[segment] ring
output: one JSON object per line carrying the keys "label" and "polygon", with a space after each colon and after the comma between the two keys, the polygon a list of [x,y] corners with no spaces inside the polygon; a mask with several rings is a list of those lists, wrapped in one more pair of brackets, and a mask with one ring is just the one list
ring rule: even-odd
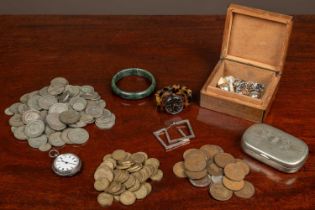
{"label": "ring", "polygon": [[[152,94],[152,93],[155,89],[156,85],[156,81],[153,75],[148,71],[143,69],[137,68],[127,68],[129,69],[124,69],[115,74],[112,79],[111,84],[112,89],[114,93],[122,98],[131,100],[135,100],[144,98]],[[119,88],[118,87],[116,83],[123,78],[129,76],[138,76],[147,78],[151,83],[151,85],[145,90],[137,92],[130,92],[124,91]]]}

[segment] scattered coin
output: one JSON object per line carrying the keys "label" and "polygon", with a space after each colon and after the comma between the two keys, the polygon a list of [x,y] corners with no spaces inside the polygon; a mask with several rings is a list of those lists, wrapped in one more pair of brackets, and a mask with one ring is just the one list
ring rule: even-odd
{"label": "scattered coin", "polygon": [[219,201],[226,201],[230,199],[232,197],[233,193],[233,192],[223,186],[223,184],[212,184],[210,187],[209,191],[211,196],[215,199]]}
{"label": "scattered coin", "polygon": [[241,190],[244,186],[244,180],[239,181],[235,181],[228,179],[225,175],[223,178],[223,185],[230,190],[235,191]]}
{"label": "scattered coin", "polygon": [[253,185],[251,185],[253,184],[247,181],[245,181],[244,187],[240,190],[233,193],[238,197],[248,199],[252,197],[255,193],[255,189]]}
{"label": "scattered coin", "polygon": [[158,159],[154,158],[149,158],[145,152],[137,152],[132,154],[121,149],[116,149],[112,154],[108,154],[103,157],[103,162],[99,165],[94,174],[94,188],[99,191],[112,195],[115,200],[125,205],[132,205],[138,199],[143,199],[149,195],[152,191],[152,187],[150,183],[148,183],[150,180],[155,181],[160,181],[163,176],[163,172],[159,168],[160,163]]}
{"label": "scattered coin", "polygon": [[210,194],[214,199],[222,201],[230,199],[232,195],[238,193],[240,197],[252,197],[254,189],[253,185],[247,183],[244,179],[246,175],[250,173],[250,169],[244,160],[236,159],[230,154],[225,152],[220,146],[207,144],[197,149],[193,148],[186,150],[183,155],[184,161],[178,162],[173,166],[173,173],[180,178],[188,177],[190,183],[196,187],[201,187],[210,186],[209,189]]}
{"label": "scattered coin", "polygon": [[187,177],[185,173],[184,162],[182,161],[177,163],[173,166],[173,172],[176,176],[180,178],[184,178]]}
{"label": "scattered coin", "polygon": [[245,174],[244,170],[241,166],[241,165],[234,163],[228,163],[224,168],[224,170],[225,176],[234,181],[239,181],[243,180],[246,174]]}
{"label": "scattered coin", "polygon": [[234,163],[235,161],[234,157],[231,154],[227,153],[219,153],[214,156],[214,160],[217,165],[222,168],[226,167],[224,166],[230,163]]}

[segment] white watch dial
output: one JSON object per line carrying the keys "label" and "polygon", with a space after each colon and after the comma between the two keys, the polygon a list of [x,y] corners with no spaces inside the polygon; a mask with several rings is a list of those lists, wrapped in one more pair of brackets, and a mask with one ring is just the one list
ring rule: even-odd
{"label": "white watch dial", "polygon": [[56,174],[63,176],[71,176],[75,174],[80,171],[81,165],[81,161],[78,156],[75,155],[70,153],[65,153],[67,154],[62,154],[57,156],[54,161],[53,165],[53,169]]}

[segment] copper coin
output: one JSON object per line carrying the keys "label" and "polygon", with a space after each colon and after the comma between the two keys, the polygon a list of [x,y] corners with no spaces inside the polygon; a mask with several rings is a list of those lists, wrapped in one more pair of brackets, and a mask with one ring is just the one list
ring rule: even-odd
{"label": "copper coin", "polygon": [[218,176],[223,174],[223,169],[219,167],[214,163],[212,163],[207,166],[207,170],[209,174],[214,176]]}
{"label": "copper coin", "polygon": [[239,165],[240,165],[240,166],[243,170],[246,176],[248,173],[249,175],[250,169],[248,165],[245,161],[240,159],[236,159],[236,164]]}
{"label": "copper coin", "polygon": [[228,164],[230,163],[234,163],[235,161],[235,159],[231,154],[227,153],[219,153],[215,155],[214,158],[215,163],[220,167],[223,168]]}
{"label": "copper coin", "polygon": [[195,172],[193,171],[185,170],[185,172],[186,176],[190,178],[191,179],[201,179],[207,175],[207,170],[203,169],[205,170]]}
{"label": "copper coin", "polygon": [[216,183],[218,184],[211,184],[209,191],[211,196],[215,199],[219,201],[226,201],[230,199],[232,197],[233,193],[232,191],[228,189],[222,184]]}
{"label": "copper coin", "polygon": [[179,178],[185,178],[186,176],[184,166],[184,162],[182,161],[180,162],[176,162],[178,163],[174,164],[173,169],[173,173]]}
{"label": "copper coin", "polygon": [[234,163],[231,163],[227,164],[224,168],[224,170],[225,176],[234,181],[240,181],[244,179],[245,175],[245,173],[243,169],[239,164]]}
{"label": "copper coin", "polygon": [[197,151],[193,151],[188,154],[184,162],[184,165],[187,170],[193,171],[198,172],[196,171],[201,171],[205,169],[207,164],[207,158],[205,154],[201,151],[199,150],[195,150]]}
{"label": "copper coin", "polygon": [[202,150],[206,152],[208,157],[209,158],[213,158],[216,154],[221,153],[223,153],[224,152],[222,148],[216,145],[205,144],[207,145],[202,145],[204,146],[200,147],[200,150]]}
{"label": "copper coin", "polygon": [[253,184],[247,181],[245,181],[244,187],[240,190],[233,193],[238,197],[248,199],[252,197],[255,193],[255,189],[253,185],[251,185]]}
{"label": "copper coin", "polygon": [[223,185],[227,188],[233,191],[237,191],[242,189],[244,186],[244,180],[238,181],[233,181],[224,176],[223,179]]}
{"label": "copper coin", "polygon": [[193,148],[189,148],[191,149],[187,149],[183,154],[183,158],[185,159],[190,152],[198,150],[199,149]]}

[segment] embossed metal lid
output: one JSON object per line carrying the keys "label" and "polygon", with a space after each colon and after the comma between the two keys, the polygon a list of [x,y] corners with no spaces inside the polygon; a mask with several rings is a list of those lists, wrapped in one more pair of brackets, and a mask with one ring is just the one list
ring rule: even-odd
{"label": "embossed metal lid", "polygon": [[266,124],[255,124],[247,129],[244,133],[242,139],[242,147],[245,152],[251,156],[279,170],[286,172],[294,172],[298,170],[304,163],[308,155],[308,146],[301,140],[279,129],[273,127]]}

